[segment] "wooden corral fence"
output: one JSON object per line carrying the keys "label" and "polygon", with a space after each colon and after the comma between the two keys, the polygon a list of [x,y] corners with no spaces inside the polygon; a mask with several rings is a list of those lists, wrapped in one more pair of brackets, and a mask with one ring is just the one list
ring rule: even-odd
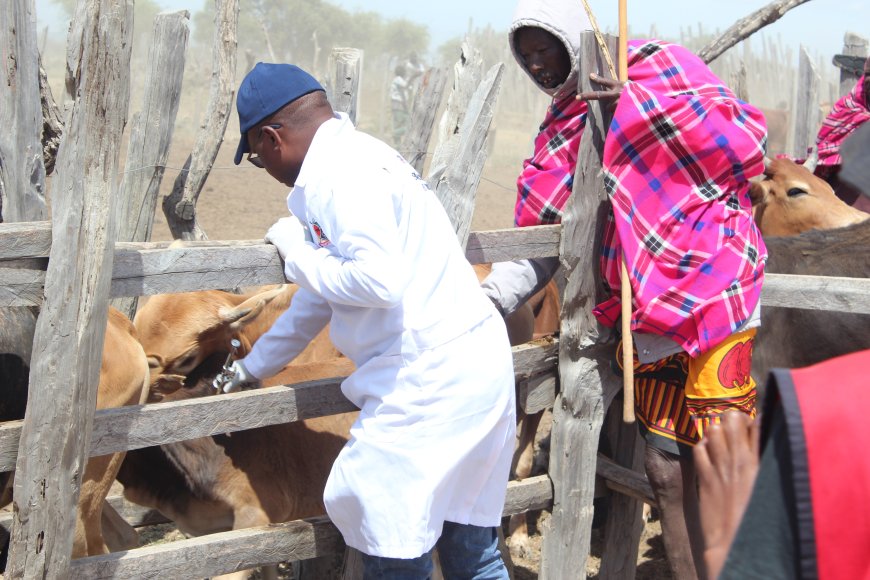
{"label": "wooden corral fence", "polygon": [[[30,388],[41,404],[29,405],[26,420],[0,424],[0,470],[17,469],[9,577],[96,578],[205,577],[277,562],[302,560],[337,553],[344,548],[340,535],[326,517],[222,533],[99,556],[70,560],[81,466],[87,457],[351,411],[355,408],[341,395],[339,378],[184,401],[93,411],[102,332],[109,299],[166,293],[284,283],[282,264],[274,247],[258,241],[190,241],[183,248],[148,242],[113,243],[107,184],[112,182],[112,139],[101,145],[85,138],[108,133],[119,139],[124,95],[105,79],[123,77],[123,53],[101,70],[95,63],[113,44],[112,34],[123,34],[130,13],[119,2],[102,14],[113,24],[83,38],[103,39],[84,48],[84,62],[94,66],[82,72],[80,117],[67,127],[66,140],[81,138],[94,148],[68,147],[58,164],[68,172],[53,200],[53,222],[0,223],[0,259],[3,263],[0,307],[41,306]],[[562,225],[468,233],[480,160],[501,70],[496,66],[480,79],[462,118],[451,121],[460,141],[446,145],[452,152],[429,180],[449,211],[472,264],[559,255],[567,271],[560,337],[513,348],[516,377],[530,386],[523,399],[553,406],[554,413],[549,474],[509,484],[505,515],[547,508],[554,514],[545,530],[540,578],[565,579],[582,575],[589,550],[596,475],[617,495],[608,519],[601,578],[633,578],[640,530],[640,500],[653,501],[650,489],[639,469],[641,449],[636,427],[610,421],[606,430],[617,441],[615,461],[596,455],[606,412],[620,389],[607,364],[614,346],[590,314],[597,299],[597,245],[607,200],[598,177],[605,124],[601,110],[591,106],[572,197]],[[763,298],[770,305],[870,313],[870,281],[768,275]],[[583,70],[603,69],[593,35],[585,37]],[[558,373],[561,390],[556,394],[552,381],[528,380]]]}

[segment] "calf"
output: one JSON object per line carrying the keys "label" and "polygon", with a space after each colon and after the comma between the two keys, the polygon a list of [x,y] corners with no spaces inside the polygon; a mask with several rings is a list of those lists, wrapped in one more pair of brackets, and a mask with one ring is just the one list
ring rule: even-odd
{"label": "calf", "polygon": [[847,226],[866,220],[870,215],[848,205],[836,196],[831,186],[804,167],[786,159],[775,159],[766,161],[764,178],[751,184],[750,194],[754,218],[763,236],[792,236],[811,229],[830,229]]}
{"label": "calf", "polygon": [[[148,364],[131,322],[118,310],[109,307],[100,371],[96,405],[98,410],[143,402],[149,381]],[[104,538],[101,524],[106,496],[124,457],[124,452],[89,458],[82,478],[72,556],[78,557],[108,553],[107,541],[111,542],[114,549],[126,548],[136,544],[135,535],[119,542],[112,538]],[[0,351],[0,376],[4,392],[1,398],[2,420],[20,419],[24,416],[31,347],[35,330],[36,312],[25,308],[0,309]],[[12,474],[4,474],[4,487],[8,487],[8,480]],[[4,503],[11,501],[9,494],[4,494]]]}

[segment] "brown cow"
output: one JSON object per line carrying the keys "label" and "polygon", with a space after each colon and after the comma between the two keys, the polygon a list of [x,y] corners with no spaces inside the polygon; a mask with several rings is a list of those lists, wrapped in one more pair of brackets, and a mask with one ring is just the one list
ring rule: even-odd
{"label": "brown cow", "polygon": [[[149,381],[148,364],[131,322],[118,310],[109,307],[100,372],[96,405],[97,409],[112,408],[144,402]],[[105,499],[123,460],[125,453],[117,453],[88,459],[82,481],[77,512],[76,526],[72,556],[77,557],[107,553],[109,549],[106,542],[111,540],[103,537],[101,520],[104,514]],[[0,318],[3,334],[9,332],[13,319],[24,333],[18,335],[24,344],[32,344],[36,313],[26,309],[0,309]],[[25,399],[21,399],[22,389],[26,389],[27,374],[22,375],[23,382],[4,383],[4,389],[15,387],[11,400],[15,400],[19,403],[6,409],[3,420],[23,418]],[[30,348],[17,354],[19,358],[17,364],[25,371],[29,368]],[[129,536],[120,544],[112,544],[113,549],[127,548],[137,543],[135,535]],[[3,367],[8,367],[9,361],[4,359]],[[5,497],[5,502],[11,501],[11,497]],[[106,514],[110,519],[114,514]]]}
{"label": "brown cow", "polygon": [[[217,290],[157,295],[147,300],[137,313],[134,320],[142,345],[151,363],[153,383],[161,375],[187,375],[215,353],[228,354],[230,339],[237,338],[242,344],[238,357],[244,357],[250,350],[252,344],[287,308],[299,286],[292,284],[256,290],[242,295]],[[331,343],[324,330],[295,360],[295,364],[334,358],[341,355]]]}
{"label": "brown cow", "polygon": [[763,236],[790,236],[812,229],[830,229],[847,226],[867,219],[870,215],[848,205],[836,196],[830,185],[804,167],[786,159],[773,159],[766,163],[764,179],[752,183],[750,192],[755,220]]}
{"label": "brown cow", "polygon": [[[844,313],[802,309],[766,307],[762,305],[762,324],[758,332],[753,359],[753,375],[762,385],[772,367],[796,368],[809,365],[834,357],[870,347],[870,315]],[[870,220],[847,227],[832,230],[810,231],[794,237],[773,237],[765,240],[770,256],[765,272],[774,273],[863,278],[870,278]],[[836,378],[832,376],[832,389],[836,389]]]}
{"label": "brown cow", "polygon": [[[128,501],[160,510],[186,534],[199,535],[293,520],[323,514],[323,489],[334,459],[347,440],[355,412],[163,445],[129,452],[118,476]],[[298,287],[287,285],[241,296],[219,291],[195,292],[151,297],[134,318],[152,367],[152,400],[174,401],[217,394],[210,383],[228,353],[230,339],[237,338],[243,343],[238,356],[245,356],[255,342],[288,307]],[[282,372],[263,381],[263,387],[323,378],[348,376],[354,365],[331,345],[325,330]]]}

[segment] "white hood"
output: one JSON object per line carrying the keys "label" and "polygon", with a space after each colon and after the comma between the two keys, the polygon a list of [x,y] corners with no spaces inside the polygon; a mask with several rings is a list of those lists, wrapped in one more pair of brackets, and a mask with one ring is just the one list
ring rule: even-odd
{"label": "white hood", "polygon": [[[581,32],[591,30],[592,26],[580,0],[519,0],[516,7],[513,20],[509,30],[509,42],[512,54],[520,66],[542,91],[557,99],[576,91],[579,65],[578,56],[580,36]],[[514,36],[517,29],[525,26],[541,28],[552,34],[564,44],[570,56],[571,70],[565,82],[555,88],[547,89],[540,85],[524,64],[516,49]]]}

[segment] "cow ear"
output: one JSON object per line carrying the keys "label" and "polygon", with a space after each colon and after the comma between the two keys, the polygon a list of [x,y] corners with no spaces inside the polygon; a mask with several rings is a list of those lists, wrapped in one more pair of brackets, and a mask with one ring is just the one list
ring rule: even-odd
{"label": "cow ear", "polygon": [[232,331],[236,332],[256,319],[268,303],[284,292],[286,286],[279,286],[255,295],[233,308],[222,308],[219,313],[222,325],[227,325]]}
{"label": "cow ear", "polygon": [[167,395],[174,392],[183,387],[186,376],[181,375],[169,374],[160,374],[151,384],[149,389],[148,402],[152,403],[161,401]]}
{"label": "cow ear", "polygon": [[749,194],[752,206],[754,207],[765,203],[767,192],[767,188],[761,181],[751,181],[750,184]]}
{"label": "cow ear", "polygon": [[162,356],[158,354],[148,354],[146,358],[148,363],[149,369],[162,369],[164,366],[164,360]]}

